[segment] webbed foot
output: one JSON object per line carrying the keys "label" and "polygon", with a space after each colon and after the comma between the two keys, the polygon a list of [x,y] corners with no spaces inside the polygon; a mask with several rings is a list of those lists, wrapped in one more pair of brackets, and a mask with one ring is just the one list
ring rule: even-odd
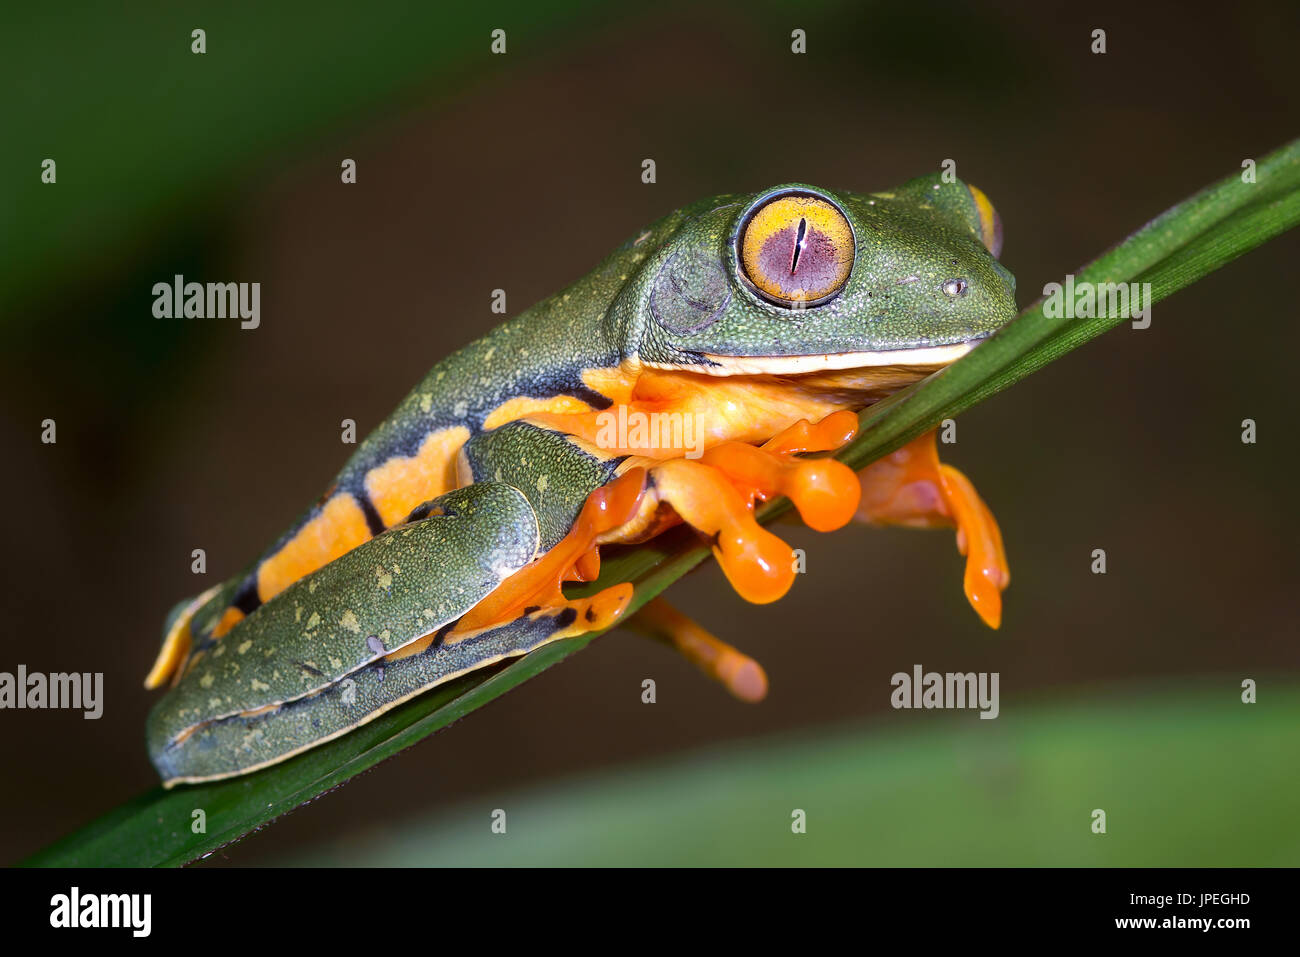
{"label": "webbed foot", "polygon": [[998,523],[969,480],[956,468],[939,463],[935,431],[931,431],[860,471],[861,498],[856,517],[865,523],[919,527],[957,527],[957,550],[967,558],[963,584],[966,597],[981,619],[993,629],[1000,626],[1002,606],[1001,593],[1010,584],[1010,573]]}
{"label": "webbed foot", "polygon": [[803,419],[760,447],[732,440],[707,450],[699,460],[672,459],[650,467],[652,491],[658,502],[669,505],[683,521],[711,538],[713,552],[733,588],[748,601],[762,604],[781,599],[793,584],[796,562],[791,546],[759,525],[752,514],[756,504],[778,496],[788,496],[807,525],[819,531],[832,531],[853,520],[861,490],[851,469],[834,459],[799,459],[799,453],[835,450],[856,434],[857,418],[850,412],[837,412],[814,425]]}

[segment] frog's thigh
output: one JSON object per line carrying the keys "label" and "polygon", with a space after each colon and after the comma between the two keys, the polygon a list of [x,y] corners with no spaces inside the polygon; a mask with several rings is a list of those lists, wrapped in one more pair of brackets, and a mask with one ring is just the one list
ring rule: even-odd
{"label": "frog's thigh", "polygon": [[964,593],[981,618],[992,627],[999,627],[1001,614],[1001,593],[1011,580],[998,523],[969,480],[959,470],[938,461],[936,435],[933,430],[859,472],[862,494],[856,517],[860,521],[875,524],[920,527],[956,527],[958,549],[967,559],[964,581]]}
{"label": "frog's thigh", "polygon": [[515,571],[451,628],[444,628],[406,644],[384,657],[352,671],[308,697],[288,701],[261,713],[243,713],[201,726],[185,739],[179,757],[173,752],[154,757],[167,785],[244,773],[277,762],[369,722],[391,708],[449,680],[533,651],[553,641],[608,627],[623,614],[633,595],[632,584],[620,583],[587,598],[566,600],[559,589],[561,580],[571,580],[575,564],[593,554],[597,536],[634,516],[644,491],[645,470],[635,469],[591,493],[567,536],[537,560]]}
{"label": "frog's thigh", "polygon": [[463,468],[474,482],[504,482],[516,488],[528,501],[538,519],[540,550],[546,553],[567,535],[589,495],[597,489],[611,482],[622,457],[612,456],[563,434],[522,421],[515,421],[474,437],[463,447]]}
{"label": "frog's thigh", "polygon": [[[498,483],[481,483],[447,493],[421,509],[428,516],[385,532],[293,584],[234,627],[219,645],[201,657],[157,703],[147,722],[148,752],[166,783],[222,777],[280,761],[337,733],[308,722],[295,739],[271,716],[283,710],[312,712],[325,692],[336,691],[361,671],[411,647],[425,647],[537,556],[537,521],[531,508],[516,488]],[[243,727],[236,745],[222,748],[229,727]]]}
{"label": "frog's thigh", "polygon": [[523,616],[497,628],[479,632],[455,644],[434,644],[417,654],[372,664],[332,684],[311,698],[299,699],[262,714],[236,717],[204,726],[186,743],[191,749],[183,766],[159,764],[166,786],[214,779],[252,771],[281,761],[368,724],[386,712],[444,683],[489,666],[524,655],[571,633],[558,615]]}
{"label": "frog's thigh", "polygon": [[[596,537],[634,516],[644,491],[645,471],[636,468],[590,493],[569,533],[543,556],[515,572],[452,627],[413,642],[322,690],[310,699],[290,702],[267,714],[244,716],[202,728],[200,748],[208,753],[235,753],[252,739],[276,753],[290,746],[299,751],[363,725],[391,708],[452,679],[531,652],[554,641],[609,627],[621,616],[633,597],[633,585],[622,582],[587,598],[565,599],[558,586],[584,557],[593,554]],[[291,750],[263,763],[272,763],[296,752]]]}

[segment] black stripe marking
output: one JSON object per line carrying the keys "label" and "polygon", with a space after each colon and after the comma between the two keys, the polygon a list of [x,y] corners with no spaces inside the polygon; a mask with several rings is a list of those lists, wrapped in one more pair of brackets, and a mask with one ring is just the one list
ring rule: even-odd
{"label": "black stripe marking", "polygon": [[613,403],[612,399],[583,385],[577,385],[565,390],[568,394],[585,402],[596,410],[603,410],[609,408]]}
{"label": "black stripe marking", "polygon": [[363,513],[371,536],[375,537],[387,530],[386,526],[377,511],[367,492],[363,489],[358,489],[352,493]]}
{"label": "black stripe marking", "polygon": [[248,616],[263,604],[257,589],[257,578],[255,574],[245,579],[230,604]]}
{"label": "black stripe marking", "polygon": [[429,647],[424,653],[427,654],[434,652],[441,648],[445,642],[446,635],[455,627],[459,620],[458,618],[457,621],[448,623],[436,632],[434,640]]}

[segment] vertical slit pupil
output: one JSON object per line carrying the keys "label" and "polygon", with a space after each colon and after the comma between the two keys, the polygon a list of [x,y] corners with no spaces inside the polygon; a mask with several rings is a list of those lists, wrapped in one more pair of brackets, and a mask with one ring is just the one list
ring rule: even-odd
{"label": "vertical slit pupil", "polygon": [[795,273],[806,238],[807,225],[806,218],[801,218],[798,226],[796,240],[792,255],[792,260],[790,270],[792,276]]}

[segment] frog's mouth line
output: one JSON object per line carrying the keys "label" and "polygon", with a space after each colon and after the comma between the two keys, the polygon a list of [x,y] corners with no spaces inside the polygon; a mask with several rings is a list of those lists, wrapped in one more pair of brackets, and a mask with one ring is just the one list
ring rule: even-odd
{"label": "frog's mouth line", "polygon": [[704,353],[700,354],[705,364],[692,370],[715,376],[754,375],[798,375],[828,371],[871,368],[884,366],[926,369],[938,369],[950,364],[969,352],[985,337],[947,345],[883,351],[795,356],[730,356]]}

